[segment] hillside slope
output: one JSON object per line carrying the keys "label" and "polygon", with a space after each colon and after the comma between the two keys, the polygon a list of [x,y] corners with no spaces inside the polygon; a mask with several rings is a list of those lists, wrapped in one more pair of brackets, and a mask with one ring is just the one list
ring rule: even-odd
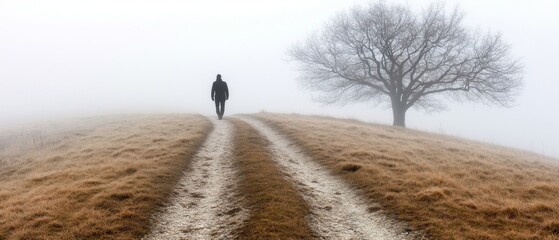
{"label": "hillside slope", "polygon": [[[255,114],[250,117],[229,117],[221,121],[210,121],[202,116],[173,114],[169,115],[138,115],[97,117],[5,132],[0,131],[0,239],[136,239],[158,229],[152,228],[155,214],[174,197],[182,194],[191,198],[178,203],[183,207],[205,211],[211,209],[219,216],[224,216],[226,226],[240,226],[240,231],[233,231],[231,238],[274,239],[280,237],[338,239],[342,236],[388,237],[378,231],[371,232],[373,222],[385,223],[379,226],[396,239],[427,236],[433,239],[559,239],[559,165],[557,160],[526,152],[445,136],[406,129],[347,120],[309,116],[273,114]],[[237,201],[231,201],[220,194],[205,194],[215,188],[202,189],[208,184],[220,185]],[[179,222],[179,230],[191,234],[210,228],[184,228],[184,222]],[[225,200],[234,205],[216,209],[206,202],[220,203]],[[198,225],[198,221],[188,217],[169,221],[185,219],[187,225]],[[180,177],[193,180],[201,185],[179,182]],[[233,168],[231,176],[214,169]],[[215,155],[214,149],[226,146],[225,153]],[[203,147],[214,134],[216,144]],[[246,221],[236,215],[243,215],[249,209]],[[331,219],[338,227],[327,227]],[[256,124],[254,117],[265,122]],[[211,175],[219,175],[215,182]]]}
{"label": "hillside slope", "polygon": [[[435,239],[559,239],[559,167],[557,160],[530,153],[461,139],[400,128],[363,123],[358,121],[306,116],[261,113],[254,115],[285,134],[303,148],[314,158],[356,188],[372,202],[380,202],[381,209],[410,224]],[[381,210],[372,207],[371,211]]]}
{"label": "hillside slope", "polygon": [[203,116],[170,114],[166,115],[132,115],[97,117],[35,126],[4,132],[0,137],[0,239],[137,239],[147,233],[150,226],[150,218],[159,206],[164,204],[183,171],[188,168],[190,159],[204,140],[212,126]]}

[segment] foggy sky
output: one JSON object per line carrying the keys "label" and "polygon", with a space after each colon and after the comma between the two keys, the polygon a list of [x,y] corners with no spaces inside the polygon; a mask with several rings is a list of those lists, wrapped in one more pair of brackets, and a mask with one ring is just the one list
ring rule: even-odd
{"label": "foggy sky", "polygon": [[[286,50],[295,42],[304,41],[309,34],[317,30],[337,12],[370,1],[324,0],[285,1],[255,0],[230,1],[224,0],[153,1],[109,0],[87,1],[55,0],[48,1],[0,0],[0,125],[31,119],[117,113],[182,112],[198,113],[213,116],[214,111],[210,96],[211,84],[219,72],[229,85],[231,96],[226,106],[226,115],[261,111],[326,115],[354,118],[370,122],[392,124],[391,110],[384,105],[365,103],[342,106],[325,106],[312,100],[312,93],[298,85],[296,64],[287,61]],[[513,108],[504,108],[473,103],[448,102],[446,111],[432,113],[410,110],[406,118],[408,127],[451,135],[518,148],[559,157],[559,101],[557,73],[559,51],[556,46],[559,41],[559,2],[552,0],[523,1],[491,0],[468,0],[458,4],[466,14],[465,23],[470,27],[502,33],[504,38],[512,47],[512,56],[521,59],[525,67],[524,87]],[[420,11],[432,1],[393,1],[386,2],[400,2]],[[455,6],[459,1],[446,0],[447,6]]]}

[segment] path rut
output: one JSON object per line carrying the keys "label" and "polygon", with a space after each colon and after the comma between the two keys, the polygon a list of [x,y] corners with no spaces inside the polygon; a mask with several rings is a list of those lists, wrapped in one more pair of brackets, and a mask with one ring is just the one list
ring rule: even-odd
{"label": "path rut", "polygon": [[231,189],[235,189],[236,172],[232,165],[232,142],[233,126],[227,121],[218,121],[211,119],[214,128],[203,145],[193,159],[190,170],[186,172],[174,191],[170,204],[159,214],[155,218],[155,226],[152,232],[144,238],[149,240],[162,239],[227,239],[232,235],[232,231],[241,224],[246,215],[246,211],[241,206]]}
{"label": "path rut", "polygon": [[322,239],[412,239],[404,232],[400,230],[404,228],[394,221],[378,213],[370,213],[366,204],[349,186],[334,176],[326,169],[308,157],[296,146],[284,137],[277,133],[261,121],[244,115],[241,119],[252,126],[271,142],[270,148],[276,163],[297,182],[301,190],[303,197],[311,207],[310,223],[313,228]]}

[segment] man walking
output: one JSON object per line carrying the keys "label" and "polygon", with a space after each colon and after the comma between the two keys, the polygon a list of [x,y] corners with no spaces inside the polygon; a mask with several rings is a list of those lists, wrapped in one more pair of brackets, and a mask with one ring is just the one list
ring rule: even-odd
{"label": "man walking", "polygon": [[222,81],[220,73],[219,75],[218,73],[216,81],[214,81],[212,86],[211,95],[212,101],[215,101],[216,112],[218,116],[218,119],[221,120],[223,116],[225,108],[225,101],[228,100],[229,94],[228,88],[226,82]]}

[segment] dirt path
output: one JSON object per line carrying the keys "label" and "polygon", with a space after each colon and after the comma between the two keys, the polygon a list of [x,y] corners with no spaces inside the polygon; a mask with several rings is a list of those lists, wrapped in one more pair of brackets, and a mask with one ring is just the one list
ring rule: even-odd
{"label": "dirt path", "polygon": [[180,181],[176,189],[169,205],[163,212],[155,217],[156,225],[152,233],[143,239],[225,239],[230,236],[233,229],[237,228],[246,214],[240,206],[231,189],[235,188],[236,173],[231,164],[232,141],[233,127],[228,121],[219,121],[211,119],[214,127],[205,143],[194,157],[191,168]]}
{"label": "dirt path", "polygon": [[314,162],[310,158],[303,154],[301,150],[285,138],[260,121],[250,117],[241,117],[242,120],[250,124],[271,142],[271,149],[275,162],[283,168],[285,172],[293,178],[301,188],[303,197],[311,207],[311,224],[315,231],[324,239],[407,239],[412,238],[401,231],[401,227],[396,226],[396,223],[377,213],[369,213],[367,206],[350,187],[330,174],[325,168]]}

